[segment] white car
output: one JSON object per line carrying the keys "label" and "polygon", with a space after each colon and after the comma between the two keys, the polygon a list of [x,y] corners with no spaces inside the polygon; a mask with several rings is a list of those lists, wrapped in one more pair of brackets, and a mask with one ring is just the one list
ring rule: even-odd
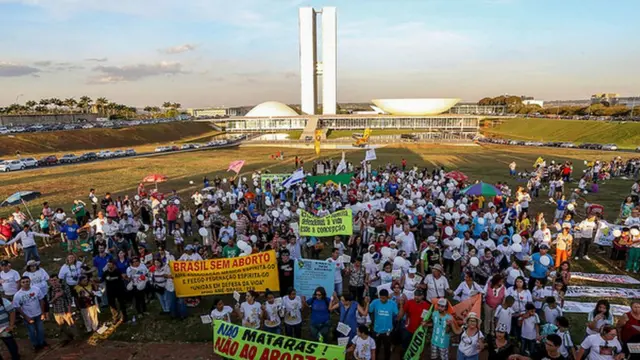
{"label": "white car", "polygon": [[126,154],[124,150],[117,150],[113,152],[113,157],[121,157],[126,156]]}
{"label": "white car", "polygon": [[113,156],[113,153],[109,150],[102,150],[104,151],[100,151],[97,155],[97,157],[102,159],[109,158]]}
{"label": "white car", "polygon": [[72,154],[65,154],[64,156],[59,159],[59,163],[72,163],[80,161],[80,160],[76,155]]}
{"label": "white car", "polygon": [[155,152],[163,152],[170,151],[171,149],[171,147],[165,146],[160,146],[155,149]]}
{"label": "white car", "polygon": [[26,167],[37,167],[38,165],[38,161],[34,158],[23,158],[25,159],[21,159],[21,160]]}
{"label": "white car", "polygon": [[602,146],[602,150],[616,151],[618,148],[616,144],[606,144]]}
{"label": "white car", "polygon": [[25,165],[22,161],[18,160],[8,160],[1,163],[0,164],[0,171],[6,172],[20,170],[25,169]]}

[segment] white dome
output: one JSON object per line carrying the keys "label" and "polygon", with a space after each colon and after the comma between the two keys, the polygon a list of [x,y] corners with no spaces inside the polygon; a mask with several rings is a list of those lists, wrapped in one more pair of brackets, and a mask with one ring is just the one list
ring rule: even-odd
{"label": "white dome", "polygon": [[297,112],[287,105],[277,101],[268,101],[260,104],[252,108],[245,116],[248,117],[267,117],[290,116],[298,116]]}
{"label": "white dome", "polygon": [[423,99],[418,98],[414,99],[375,99],[371,101],[379,108],[390,114],[397,115],[435,115],[440,114],[448,110],[461,100],[460,99],[452,98],[425,98]]}

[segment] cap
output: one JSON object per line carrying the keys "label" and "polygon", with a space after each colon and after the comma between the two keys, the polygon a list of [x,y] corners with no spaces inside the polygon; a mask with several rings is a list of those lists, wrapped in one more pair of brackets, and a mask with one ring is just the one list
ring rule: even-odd
{"label": "cap", "polygon": [[444,274],[444,270],[442,266],[439,264],[437,264],[432,267],[432,270],[437,270],[441,272],[443,274]]}
{"label": "cap", "polygon": [[5,266],[10,265],[10,262],[6,260],[2,260],[1,262],[0,260],[0,266]]}
{"label": "cap", "polygon": [[397,242],[396,241],[392,241],[388,244],[391,245],[397,245]]}
{"label": "cap", "polygon": [[428,243],[437,243],[437,239],[433,236],[429,236],[427,240]]}
{"label": "cap", "polygon": [[447,306],[447,300],[444,298],[440,298],[438,301],[438,306]]}
{"label": "cap", "polygon": [[185,247],[185,251],[186,251],[190,250],[193,251],[194,249],[193,245],[190,244]]}
{"label": "cap", "polygon": [[412,267],[408,269],[408,273],[413,274],[415,274],[417,271],[415,267]]}
{"label": "cap", "polygon": [[543,245],[542,243],[539,247],[540,249],[544,249],[548,250],[549,248],[549,246],[548,245],[543,243]]}

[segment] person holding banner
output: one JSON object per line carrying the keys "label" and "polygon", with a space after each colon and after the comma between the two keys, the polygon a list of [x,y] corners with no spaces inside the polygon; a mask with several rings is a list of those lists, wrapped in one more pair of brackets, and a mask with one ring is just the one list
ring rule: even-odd
{"label": "person holding banner", "polygon": [[254,291],[248,291],[245,297],[245,301],[241,304],[236,304],[235,309],[237,313],[242,320],[242,326],[254,329],[260,329],[261,325],[262,313],[262,307],[259,302],[256,301],[259,295]]}
{"label": "person holding banner", "polygon": [[345,269],[344,264],[340,258],[340,250],[336,247],[332,248],[331,257],[326,261],[330,263],[335,264],[336,270],[334,274],[334,291],[341,297],[343,290],[343,282],[342,273]]}
{"label": "person holding banner", "polygon": [[321,341],[328,338],[329,332],[331,326],[330,317],[330,300],[327,298],[325,289],[323,287],[319,287],[314,291],[314,295],[311,299],[307,299],[303,304],[311,308],[311,316],[310,320],[311,332],[311,337],[314,341],[317,340]]}
{"label": "person holding banner", "polygon": [[295,289],[291,287],[288,289],[287,296],[282,296],[284,313],[285,335],[290,337],[294,337],[300,339],[302,335],[301,327],[302,323],[302,315],[301,310],[303,306],[303,301],[297,294]]}
{"label": "person holding banner", "polygon": [[448,301],[444,298],[439,298],[436,307],[437,311],[433,312],[431,319],[433,330],[431,341],[431,360],[449,360],[449,356],[450,338],[453,328],[458,326],[451,315],[448,311]]}
{"label": "person holding banner", "polygon": [[354,358],[357,360],[376,360],[376,344],[370,335],[370,332],[368,327],[364,325],[359,325],[357,331],[357,336],[353,337],[351,340],[352,345],[347,349],[347,352],[354,352]]}
{"label": "person holding banner", "polygon": [[267,300],[261,307],[264,324],[263,332],[264,331],[274,334],[281,334],[281,316],[284,314],[282,306],[282,302],[277,302],[273,293],[268,289],[265,294]]}
{"label": "person holding banner", "polygon": [[414,290],[413,298],[402,303],[399,309],[398,320],[405,318],[405,325],[402,330],[402,346],[403,350],[407,350],[415,332],[422,323],[424,317],[425,311],[428,311],[433,305],[424,299],[424,291],[420,289]]}
{"label": "person holding banner", "polygon": [[[339,335],[341,334],[351,339],[356,335],[356,330],[358,326],[357,319],[357,315],[363,316],[367,316],[367,308],[369,304],[368,296],[365,300],[364,306],[361,306],[358,302],[354,301],[354,297],[350,294],[342,295],[338,301],[338,295],[334,293],[330,307],[330,311],[339,310],[340,317],[339,320],[338,328],[336,328],[336,338],[342,337]],[[340,325],[341,324],[347,325],[349,329],[348,333],[341,332]]]}

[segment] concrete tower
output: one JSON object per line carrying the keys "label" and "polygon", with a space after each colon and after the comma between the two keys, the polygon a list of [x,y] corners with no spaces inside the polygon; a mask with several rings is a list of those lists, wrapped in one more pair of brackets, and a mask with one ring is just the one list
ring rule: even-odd
{"label": "concrete tower", "polygon": [[[314,115],[318,104],[318,77],[322,75],[322,92],[323,114],[336,114],[337,100],[337,20],[335,7],[325,7],[320,12],[310,7],[299,8],[300,62],[301,94],[301,109],[303,113]],[[317,53],[317,30],[316,14],[322,14],[322,59],[318,62]]]}

